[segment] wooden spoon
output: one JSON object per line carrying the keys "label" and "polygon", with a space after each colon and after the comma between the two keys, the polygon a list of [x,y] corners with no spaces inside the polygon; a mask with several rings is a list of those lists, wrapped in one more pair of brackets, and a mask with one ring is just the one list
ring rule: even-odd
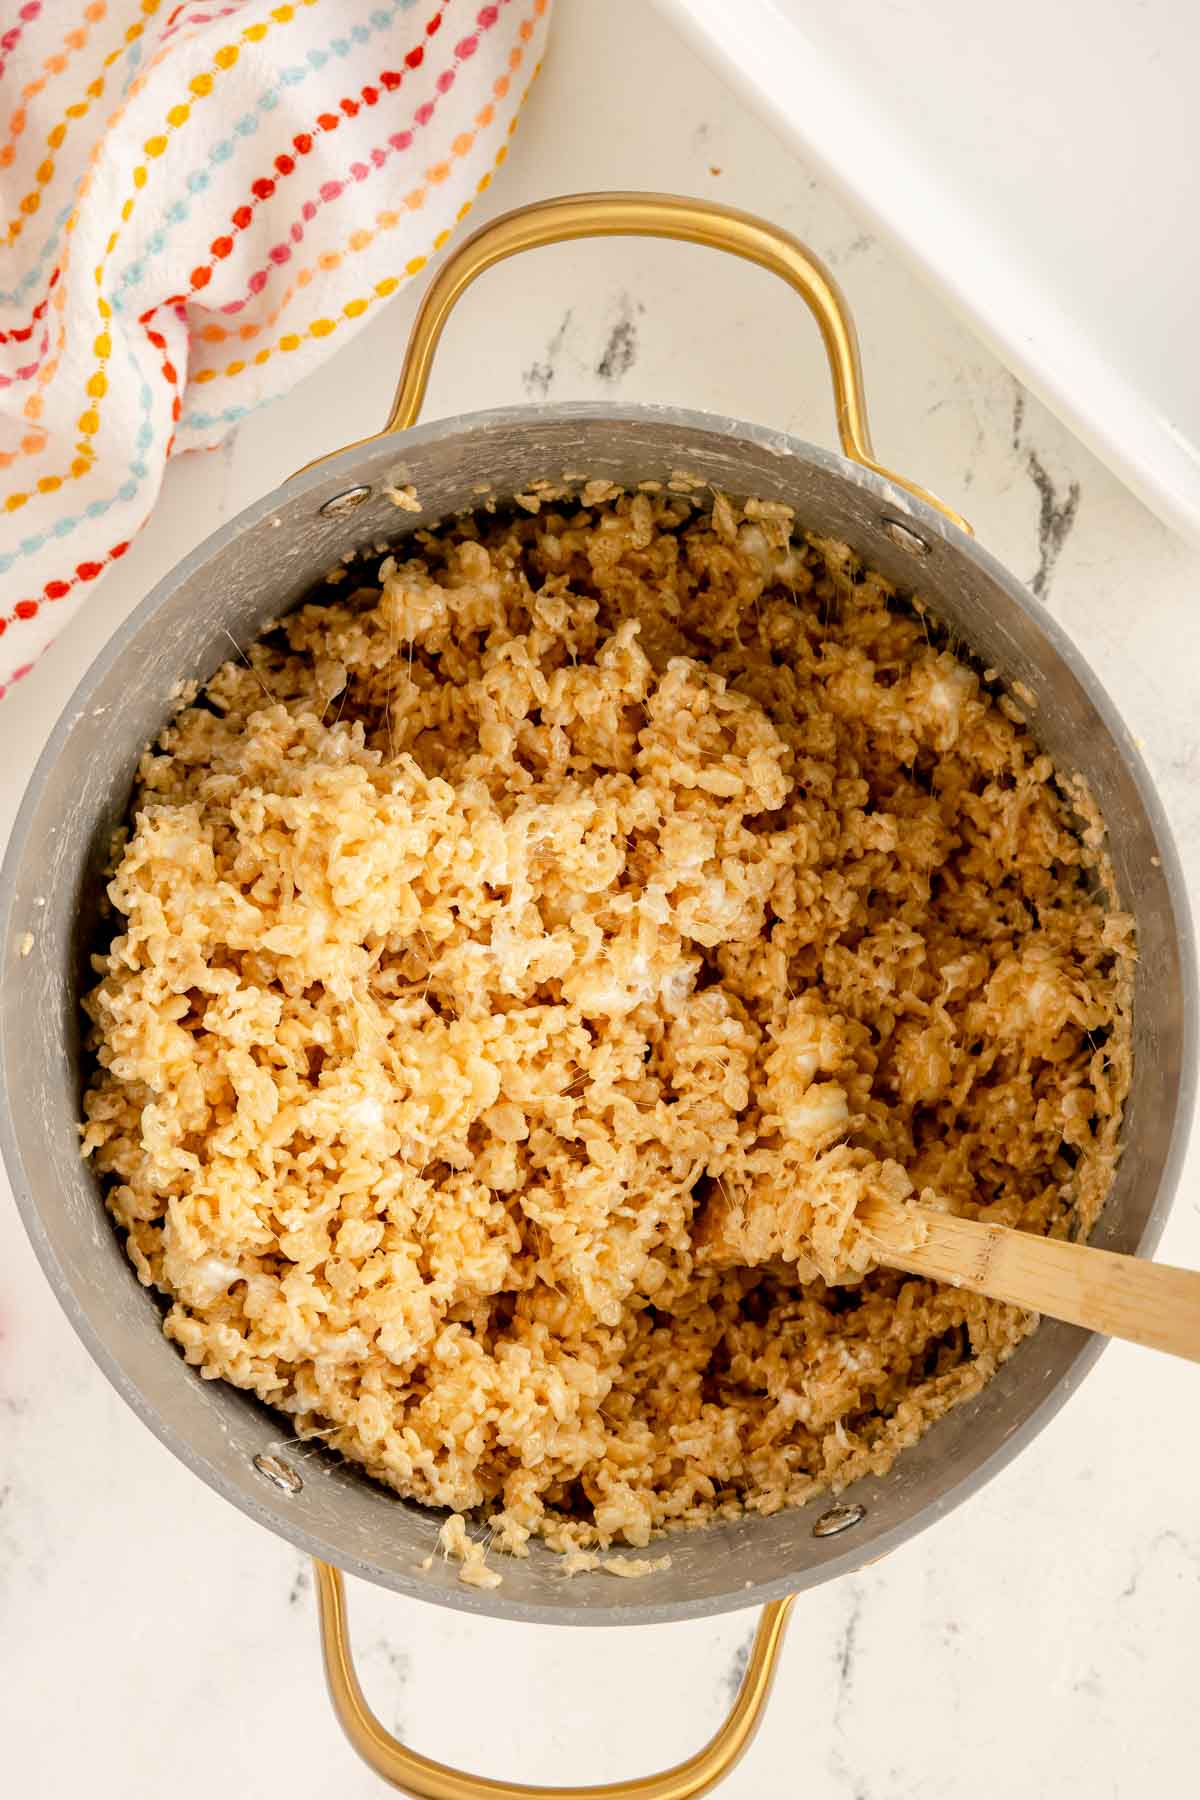
{"label": "wooden spoon", "polygon": [[934,1279],[1098,1332],[1200,1362],[1200,1272],[1193,1271],[923,1209],[921,1216],[929,1231],[925,1243],[912,1249],[912,1211],[874,1197],[862,1202],[857,1214],[873,1240],[881,1261],[902,1271]]}

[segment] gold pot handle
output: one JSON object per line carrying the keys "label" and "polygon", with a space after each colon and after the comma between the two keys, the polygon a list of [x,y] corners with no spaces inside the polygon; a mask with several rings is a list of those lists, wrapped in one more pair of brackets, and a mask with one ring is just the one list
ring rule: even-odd
{"label": "gold pot handle", "polygon": [[462,1773],[410,1750],[390,1735],[367,1705],[355,1672],[348,1636],[344,1587],[340,1570],[314,1558],[324,1668],[335,1713],[353,1748],[378,1776],[414,1800],[689,1800],[709,1790],[728,1773],[751,1742],[768,1696],[792,1600],[775,1601],[764,1607],[744,1678],[729,1715],[712,1739],[698,1752],[672,1769],[626,1782],[565,1789],[506,1782]]}
{"label": "gold pot handle", "polygon": [[409,428],[419,417],[433,361],[447,317],[467,287],[482,273],[509,257],[545,245],[589,237],[622,235],[653,236],[705,245],[741,257],[777,275],[805,300],[821,332],[832,376],[840,441],[845,456],[937,509],[951,523],[969,533],[972,527],[956,512],[918,484],[876,462],[872,448],[856,330],[845,299],[832,275],[812,252],[790,234],[753,215],[694,198],[655,193],[603,192],[555,197],[510,211],[474,232],[447,258],[427,289],[411,331],[391,412],[380,436]]}

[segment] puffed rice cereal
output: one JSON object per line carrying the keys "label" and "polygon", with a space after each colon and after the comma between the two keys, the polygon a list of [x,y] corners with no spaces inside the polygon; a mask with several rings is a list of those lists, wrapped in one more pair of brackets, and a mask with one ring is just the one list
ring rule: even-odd
{"label": "puffed rice cereal", "polygon": [[181,710],[141,760],[130,824],[109,887],[116,928],[87,1002],[95,1059],[83,1139],[139,1277],[166,1299],[165,1331],[202,1375],[249,1390],[405,1496],[490,1523],[495,1549],[521,1555],[533,1535],[566,1552],[645,1545],[665,1526],[798,1503],[891,1464],[941,1413],[981,1388],[1036,1322],[1007,1306],[875,1267],[855,1207],[869,1194],[1061,1236],[1089,1227],[1109,1187],[1129,1073],[1132,922],[1106,899],[1103,848],[1013,702],[950,648],[931,617],[833,542],[796,533],[787,508],[676,492],[559,496],[424,532],[282,620]]}

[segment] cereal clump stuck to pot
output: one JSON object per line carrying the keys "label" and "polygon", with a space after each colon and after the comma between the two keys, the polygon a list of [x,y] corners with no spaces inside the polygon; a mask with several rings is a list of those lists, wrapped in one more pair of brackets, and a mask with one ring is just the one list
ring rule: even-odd
{"label": "cereal clump stuck to pot", "polygon": [[795,535],[787,508],[663,490],[461,520],[342,580],[223,667],[142,758],[130,826],[109,887],[117,927],[87,1002],[96,1057],[83,1137],[140,1278],[167,1298],[165,1330],[202,1374],[248,1389],[403,1495],[492,1522],[496,1548],[520,1555],[533,1534],[566,1551],[647,1544],[662,1527],[747,1509],[767,1513],[888,1466],[934,1419],[985,1383],[1033,1323],[1010,1307],[875,1267],[855,1209],[872,1195],[1063,1236],[1091,1224],[1109,1185],[1128,1074],[1132,923],[1106,900],[1100,830],[1079,817],[1016,702],[960,657],[925,613],[831,541]]}

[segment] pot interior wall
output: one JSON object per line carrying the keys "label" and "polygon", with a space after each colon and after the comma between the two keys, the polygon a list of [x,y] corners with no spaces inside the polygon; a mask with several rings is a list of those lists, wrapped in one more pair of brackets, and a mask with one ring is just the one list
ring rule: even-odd
{"label": "pot interior wall", "polygon": [[[488,1595],[462,1586],[439,1557],[423,1572],[440,1519],[395,1497],[315,1447],[295,1447],[286,1421],[223,1384],[200,1381],[161,1335],[159,1311],[128,1266],[76,1144],[81,1072],[78,1002],[110,832],[125,814],[136,757],[173,711],[172,687],[186,677],[202,678],[285,609],[353,547],[394,542],[418,527],[479,505],[483,487],[503,499],[538,477],[577,472],[632,483],[683,469],[730,493],[787,501],[803,526],[847,541],[902,589],[918,591],[977,655],[1035,693],[1037,734],[1063,770],[1084,776],[1108,819],[1119,893],[1137,917],[1141,953],[1136,1002],[1136,1072],[1125,1132],[1129,1148],[1094,1240],[1124,1251],[1153,1248],[1178,1159],[1187,1104],[1191,971],[1175,856],[1127,733],[1054,625],[993,560],[904,493],[832,456],[753,426],[663,409],[580,406],[505,411],[421,427],[399,438],[348,451],[258,504],[198,549],[141,607],[90,671],[51,739],[17,825],[5,870],[5,969],[0,1038],[6,1096],[5,1153],[34,1244],[75,1326],[136,1411],[205,1479],[270,1527],[343,1567],[412,1594],[506,1616],[592,1623],[676,1617],[735,1607],[808,1585],[868,1560],[954,1504],[1034,1432],[1082,1373],[1094,1348],[1080,1331],[1046,1322],[981,1395],[939,1422],[886,1479],[861,1482],[847,1497],[867,1508],[862,1522],[840,1537],[814,1538],[818,1506],[681,1535],[670,1544],[672,1567],[633,1584],[562,1576],[560,1561],[536,1545],[528,1561],[503,1560],[504,1586]],[[255,1457],[277,1455],[303,1478],[298,1493],[281,1492],[256,1468]],[[356,510],[323,517],[321,504],[358,482],[373,489]],[[415,484],[422,513],[399,511],[381,490],[386,482]],[[890,535],[887,520],[906,521],[930,546],[920,557]],[[33,953],[17,957],[16,940],[33,930]]]}

